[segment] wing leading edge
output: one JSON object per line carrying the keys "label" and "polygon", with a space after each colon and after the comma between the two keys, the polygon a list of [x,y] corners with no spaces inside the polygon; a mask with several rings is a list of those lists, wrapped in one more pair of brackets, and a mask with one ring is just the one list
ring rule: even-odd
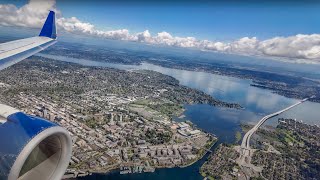
{"label": "wing leading edge", "polygon": [[56,43],[56,37],[57,37],[55,21],[55,13],[54,11],[50,11],[48,16],[45,22],[39,35],[39,36],[24,39],[12,41],[0,44],[0,70],[1,70],[21,61],[22,60],[27,58],[39,52]]}

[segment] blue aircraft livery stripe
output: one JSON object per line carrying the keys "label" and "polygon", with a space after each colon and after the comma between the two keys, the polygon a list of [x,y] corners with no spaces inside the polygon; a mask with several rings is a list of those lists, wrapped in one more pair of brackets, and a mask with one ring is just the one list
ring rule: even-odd
{"label": "blue aircraft livery stripe", "polygon": [[50,12],[41,31],[39,35],[39,36],[48,37],[54,39],[56,39],[57,35],[56,31],[55,18],[55,13],[54,11],[50,11]]}

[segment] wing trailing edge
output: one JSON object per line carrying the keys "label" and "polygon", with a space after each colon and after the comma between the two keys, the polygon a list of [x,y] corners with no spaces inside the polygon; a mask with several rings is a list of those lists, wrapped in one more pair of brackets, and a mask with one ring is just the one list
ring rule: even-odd
{"label": "wing trailing edge", "polygon": [[39,36],[23,39],[8,42],[0,44],[0,70],[4,69],[25,59],[39,52],[56,43],[57,33],[55,21],[55,13],[54,11],[50,11],[46,20],[43,26],[39,35]]}

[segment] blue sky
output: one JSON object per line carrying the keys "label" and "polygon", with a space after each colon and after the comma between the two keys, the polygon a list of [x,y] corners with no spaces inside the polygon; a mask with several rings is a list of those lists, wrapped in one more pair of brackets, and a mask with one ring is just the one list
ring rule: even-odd
{"label": "blue sky", "polygon": [[[286,36],[295,35],[300,33],[305,34],[320,33],[320,3],[304,2],[294,4],[289,1],[278,3],[259,1],[259,3],[191,3],[151,3],[140,1],[136,3],[112,3],[96,1],[82,1],[79,3],[75,1],[58,0],[56,5],[64,17],[70,17],[74,16],[81,20],[95,25],[98,29],[105,30],[120,29],[125,28],[134,33],[143,31],[147,29],[153,34],[163,31],[167,31],[173,35],[182,37],[191,36],[201,39],[227,41],[231,41],[245,36],[252,37],[254,36],[260,39],[265,39],[277,36]],[[21,0],[4,0],[2,4],[11,3],[21,6],[27,3],[27,1]]]}
{"label": "blue sky", "polygon": [[79,19],[90,22],[104,30],[126,28],[134,32],[140,32],[148,28],[151,33],[166,31],[177,36],[193,36],[199,39],[220,40],[232,40],[247,36],[251,37],[256,36],[262,39],[278,36],[287,36],[301,33],[305,34],[320,33],[320,4],[282,5],[277,5],[273,4],[265,5],[263,3],[249,4],[216,4],[204,5],[200,4],[174,5],[166,4],[162,5],[138,3],[140,4],[135,6],[103,3],[85,3],[75,4],[58,1],[57,6],[63,13],[63,15],[68,17],[76,15]]}

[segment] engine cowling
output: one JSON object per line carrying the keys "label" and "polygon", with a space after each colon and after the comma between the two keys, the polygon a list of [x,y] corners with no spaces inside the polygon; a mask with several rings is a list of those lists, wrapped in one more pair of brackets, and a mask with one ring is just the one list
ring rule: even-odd
{"label": "engine cowling", "polygon": [[71,156],[72,143],[69,133],[63,128],[54,123],[41,118],[28,115],[8,106],[0,105],[0,119],[2,123],[0,123],[0,179],[6,179],[13,180],[17,179],[22,180],[37,179],[50,180],[61,179],[67,169]]}

